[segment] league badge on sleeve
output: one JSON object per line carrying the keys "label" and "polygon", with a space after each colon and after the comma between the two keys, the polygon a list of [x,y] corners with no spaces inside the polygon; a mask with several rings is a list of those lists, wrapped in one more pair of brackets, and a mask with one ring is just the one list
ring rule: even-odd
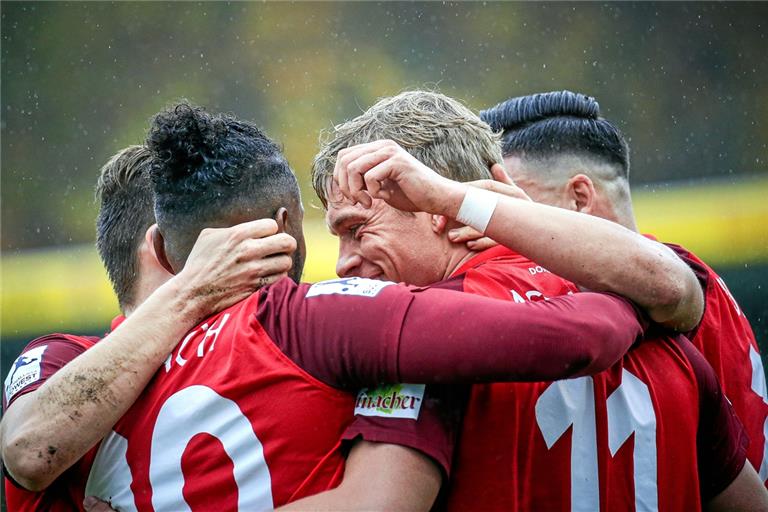
{"label": "league badge on sleeve", "polygon": [[306,298],[318,296],[335,294],[350,295],[369,297],[375,297],[382,289],[395,283],[388,281],[377,280],[355,277],[351,277],[320,282],[311,286],[306,295]]}
{"label": "league badge on sleeve", "polygon": [[14,362],[4,382],[4,386],[6,403],[11,400],[14,395],[29,385],[39,380],[41,376],[41,366],[43,355],[49,345],[43,345],[30,350],[20,355]]}

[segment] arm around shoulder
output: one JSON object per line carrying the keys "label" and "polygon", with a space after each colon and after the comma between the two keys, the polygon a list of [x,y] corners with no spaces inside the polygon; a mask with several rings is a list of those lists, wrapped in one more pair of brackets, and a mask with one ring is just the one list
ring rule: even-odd
{"label": "arm around shoulder", "polygon": [[428,457],[413,449],[398,445],[359,441],[353,447],[348,457],[342,482],[337,488],[294,502],[278,509],[280,511],[320,510],[415,511],[429,511],[438,493],[442,480],[442,474],[436,463]]}

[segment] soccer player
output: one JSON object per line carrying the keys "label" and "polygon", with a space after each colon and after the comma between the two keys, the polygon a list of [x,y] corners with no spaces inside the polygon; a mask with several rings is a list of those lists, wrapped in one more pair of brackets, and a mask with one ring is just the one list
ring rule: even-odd
{"label": "soccer player", "polygon": [[[61,355],[56,360],[46,356],[40,378],[12,397],[14,404],[5,418],[6,444],[5,462],[23,475],[26,487],[43,488],[75,459],[106,433],[124,405],[134,399],[141,389],[141,379],[159,365],[167,352],[167,337],[151,329],[152,324],[140,325],[139,318],[149,321],[153,317],[139,313],[149,311],[148,307],[138,307],[145,295],[171,277],[147,255],[153,234],[152,198],[145,177],[149,157],[144,148],[132,147],[120,153],[104,167],[98,188],[101,202],[98,224],[98,243],[100,254],[108,270],[123,310],[132,320],[124,322],[108,339],[109,343],[67,365],[57,377],[46,383],[46,378],[92,343],[69,336],[51,336],[46,349],[48,355],[54,352]],[[11,509],[37,508],[70,510],[78,507],[95,449],[85,458],[52,483],[42,494],[26,493],[10,483],[8,496]],[[238,231],[243,226],[228,230],[205,230],[199,239],[207,240],[219,262],[218,251],[239,256],[238,248],[250,248]],[[86,377],[101,366],[121,368],[95,387]],[[34,460],[34,447],[41,443],[56,447],[56,455],[41,461]],[[276,239],[275,243],[254,254],[267,255],[285,250],[285,241],[276,236],[263,240],[262,245]],[[167,310],[150,300],[162,322]],[[55,397],[56,414],[48,415],[50,396]],[[135,352],[145,355],[127,360],[120,354]],[[140,326],[137,336],[131,336],[131,325]],[[128,386],[120,378],[125,375],[134,377]],[[71,397],[86,396],[90,400],[74,402]],[[70,422],[73,428],[64,430],[57,427]],[[380,458],[385,445],[374,447]],[[206,290],[206,278],[196,289]],[[187,263],[192,265],[204,249]],[[220,263],[227,266],[231,261],[222,258]],[[209,271],[217,275],[215,264]],[[53,386],[60,381],[66,384],[60,387]],[[270,272],[267,264],[261,272]],[[233,291],[225,287],[220,292]],[[107,403],[116,407],[103,407]]]}
{"label": "soccer player", "polygon": [[[711,368],[686,341],[668,338],[640,344],[618,365],[601,375],[564,382],[507,385],[475,386],[467,413],[449,503],[454,509],[511,510],[582,510],[643,508],[694,509],[705,503],[712,507],[766,507],[766,496],[752,467],[744,464],[744,435],[730,436],[741,429],[720,391]],[[331,141],[324,146],[313,167],[314,186],[328,208],[328,223],[340,239],[339,275],[395,275],[407,281],[424,279],[417,272],[428,262],[460,264],[447,269],[439,265],[432,272],[453,273],[455,287],[510,300],[539,300],[558,292],[557,279],[535,263],[500,247],[475,256],[462,248],[446,255],[445,218],[456,218],[528,253],[547,257],[533,233],[575,249],[586,242],[585,217],[571,222],[550,207],[476,192],[437,175],[392,141],[365,141],[389,136],[445,172],[471,173],[473,169],[452,160],[466,148],[477,148],[467,137],[454,142],[453,152],[441,148],[450,138],[446,131],[462,122],[462,115],[441,115],[435,95],[417,92],[383,100],[355,120],[335,127]],[[405,214],[394,211],[377,199],[383,199],[400,210],[427,213]],[[358,423],[369,424],[370,418],[358,417]],[[610,264],[597,269],[610,274]],[[486,138],[493,138],[486,125]]]}
{"label": "soccer player", "polygon": [[141,146],[132,146],[117,153],[102,169],[96,191],[100,206],[97,222],[97,245],[117,294],[121,310],[129,319],[94,347],[97,338],[58,334],[41,337],[28,344],[5,380],[3,421],[0,427],[2,457],[6,473],[5,488],[9,510],[77,510],[82,504],[86,478],[96,450],[90,448],[103,437],[133,402],[181,336],[205,316],[238,301],[264,285],[284,277],[291,267],[290,253],[296,244],[287,234],[277,234],[276,222],[266,219],[227,229],[203,231],[184,270],[173,277],[150,256],[148,245],[154,225],[153,200],[148,177],[149,152]]}
{"label": "soccer player", "polygon": [[[629,170],[629,146],[615,124],[600,116],[599,104],[594,98],[568,91],[559,91],[512,98],[479,114],[495,130],[502,132],[502,146],[505,168],[510,177],[536,201],[605,218],[634,231],[638,229],[633,212],[628,178]],[[764,371],[757,343],[747,318],[729,291],[723,279],[694,254],[679,245],[667,244],[695,271],[705,295],[705,312],[701,324],[686,334],[715,370],[725,393],[748,432],[750,441],[748,458],[765,483],[768,478],[768,398],[766,392]]]}
{"label": "soccer player", "polygon": [[[439,289],[411,289],[388,282],[351,279],[302,286],[285,279],[202,322],[179,343],[148,388],[102,443],[89,478],[88,492],[109,500],[120,509],[185,509],[208,504],[214,491],[219,508],[265,509],[333,487],[344,476],[340,494],[350,487],[338,443],[353,411],[390,412],[402,425],[397,444],[412,448],[407,466],[387,465],[387,450],[374,460],[373,469],[355,483],[358,499],[371,501],[384,493],[401,500],[399,507],[429,507],[440,481],[439,466],[448,472],[453,436],[441,424],[452,420],[433,414],[438,401],[451,401],[451,396],[426,394],[423,385],[397,384],[383,393],[358,397],[341,391],[384,382],[446,382],[474,379],[537,379],[548,375],[575,376],[596,371],[628,346],[638,333],[631,306],[619,298],[596,294],[582,294],[534,304],[511,304]],[[159,231],[152,244],[159,261],[175,272],[182,269],[194,236],[202,227],[227,225],[253,217],[276,215],[287,232],[300,238],[302,212],[295,178],[276,145],[252,125],[227,116],[213,116],[183,103],[155,117],[147,144],[155,156],[153,174]],[[346,470],[360,466],[357,444],[351,451]],[[434,494],[412,491],[414,484],[425,481]],[[591,337],[578,334],[588,325]],[[572,309],[581,310],[584,316],[573,316]]]}

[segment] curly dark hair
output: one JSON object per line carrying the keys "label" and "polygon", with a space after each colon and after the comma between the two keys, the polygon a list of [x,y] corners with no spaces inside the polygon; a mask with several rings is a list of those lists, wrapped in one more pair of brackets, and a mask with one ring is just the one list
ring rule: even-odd
{"label": "curly dark hair", "polygon": [[296,179],[278,145],[253,124],[228,114],[212,114],[184,100],[157,114],[152,120],[146,144],[153,157],[150,173],[155,194],[155,212],[159,228],[165,238],[167,255],[174,268],[182,267],[200,231],[207,227],[221,227],[233,224],[233,219],[272,217],[279,207],[300,204],[298,185]]}
{"label": "curly dark hair", "polygon": [[502,149],[504,156],[514,155],[532,159],[542,159],[566,153],[585,155],[615,165],[623,178],[628,178],[629,168],[629,147],[623,135],[614,124],[600,116],[599,103],[592,97],[565,90],[511,98],[491,108],[481,111],[480,117],[496,131],[502,131]]}

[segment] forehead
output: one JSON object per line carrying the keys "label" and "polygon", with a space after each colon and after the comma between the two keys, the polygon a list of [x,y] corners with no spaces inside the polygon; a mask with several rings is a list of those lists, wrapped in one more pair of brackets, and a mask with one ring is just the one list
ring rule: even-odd
{"label": "forehead", "polygon": [[367,209],[359,205],[355,205],[350,201],[345,199],[331,200],[328,200],[326,215],[326,222],[329,229],[333,234],[338,234],[344,228],[356,223],[366,220],[372,213],[371,209]]}

